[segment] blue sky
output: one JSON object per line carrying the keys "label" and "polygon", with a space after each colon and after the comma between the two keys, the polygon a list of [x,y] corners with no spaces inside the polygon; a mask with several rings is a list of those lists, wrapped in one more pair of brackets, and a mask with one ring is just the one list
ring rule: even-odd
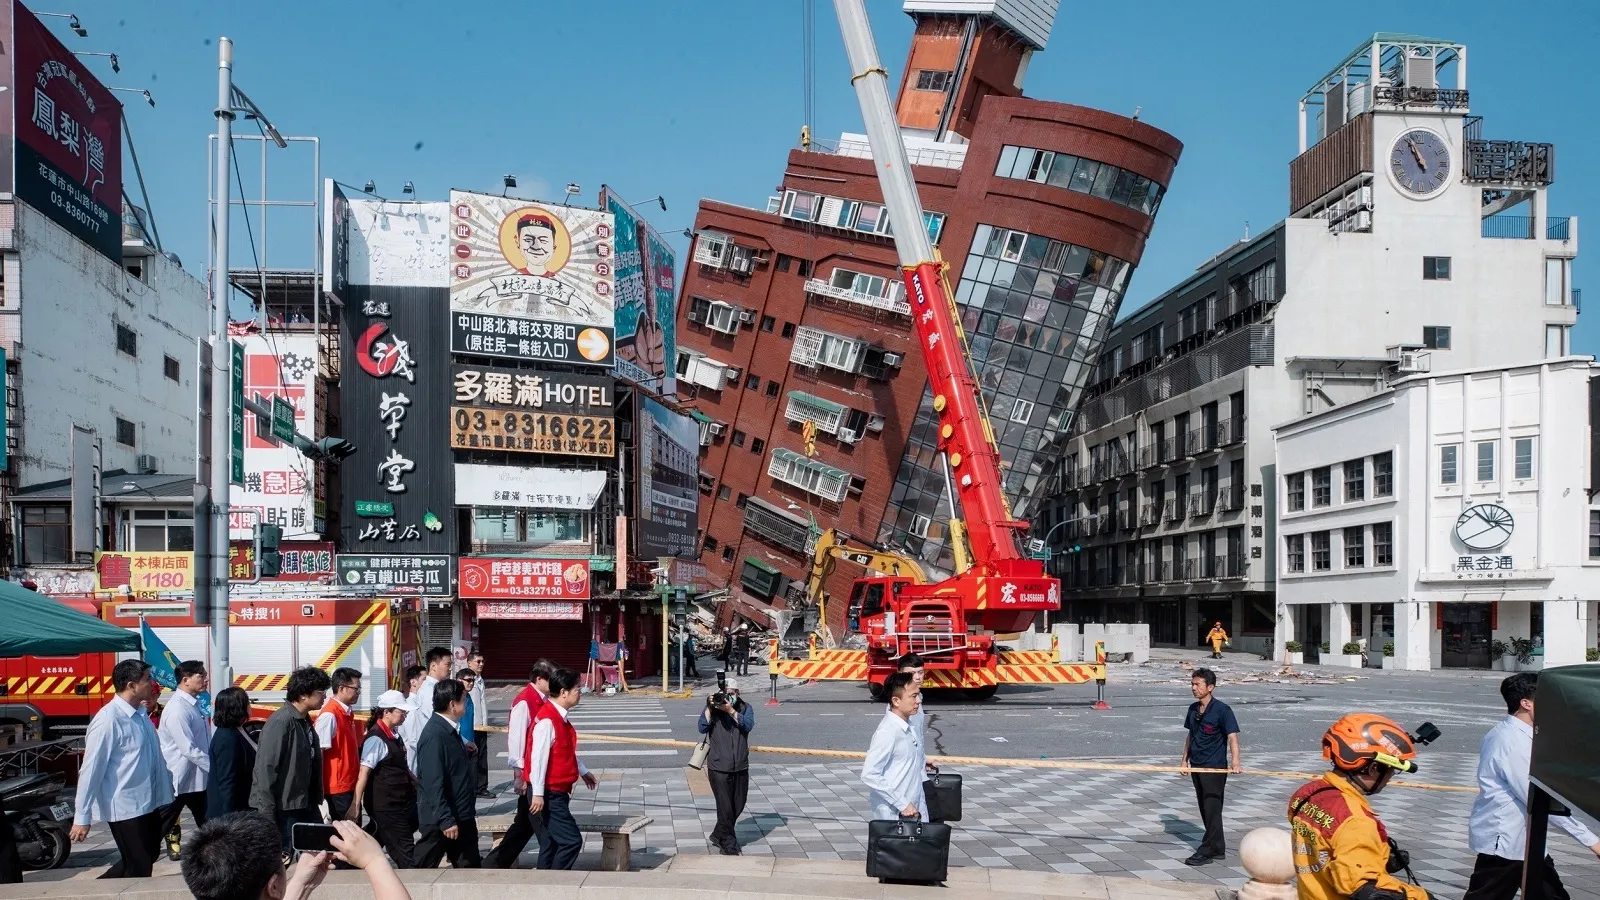
{"label": "blue sky", "polygon": [[[71,49],[117,52],[123,71],[113,76],[104,58],[89,63],[107,84],[153,91],[156,108],[123,94],[163,242],[199,275],[206,263],[206,137],[214,128],[217,35],[236,41],[236,80],[285,133],[320,137],[323,173],[357,185],[370,178],[390,198],[410,179],[422,198],[443,199],[450,188],[499,190],[502,173],[517,174],[523,196],[559,197],[566,182],[580,183],[587,204],[605,182],[635,203],[664,194],[669,211],[648,208],[649,219],[665,233],[684,229],[701,197],[759,206],[772,191],[802,123],[801,0],[631,0],[456,2],[198,2],[194,0],[69,0],[48,9],[78,13],[90,37],[76,38],[49,20]],[[1028,95],[1130,113],[1181,138],[1186,147],[1124,310],[1156,296],[1249,228],[1255,234],[1287,214],[1287,163],[1296,150],[1296,100],[1310,84],[1374,30],[1422,33],[1467,43],[1473,113],[1485,116],[1486,137],[1555,142],[1558,163],[1550,211],[1600,224],[1600,123],[1590,112],[1599,81],[1591,54],[1600,31],[1600,6],[1589,0],[1555,0],[1530,13],[1483,0],[1332,6],[1277,0],[1200,3],[1157,0],[1134,5],[1064,2],[1047,50],[1034,58],[1025,87]],[[830,1],[817,0],[817,136],[861,129]],[[910,38],[910,21],[892,0],[868,0],[882,57],[896,78]],[[272,265],[308,265],[311,239],[291,212],[267,222],[267,260]],[[272,159],[271,193],[305,198],[311,181],[308,153],[291,150]],[[1600,312],[1581,317],[1573,347],[1584,354],[1600,351]],[[247,147],[239,172],[251,192],[259,193],[259,154]],[[233,265],[250,265],[248,242],[239,236]],[[1580,255],[1575,283],[1583,288],[1591,266]]]}

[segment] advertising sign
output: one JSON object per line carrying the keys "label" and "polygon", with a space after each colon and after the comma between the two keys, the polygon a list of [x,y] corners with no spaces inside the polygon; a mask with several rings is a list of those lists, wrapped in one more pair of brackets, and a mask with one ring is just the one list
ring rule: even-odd
{"label": "advertising sign", "polygon": [[481,601],[476,604],[477,614],[480,619],[538,620],[556,620],[581,621],[584,616],[584,601],[548,601]]}
{"label": "advertising sign", "polygon": [[[230,539],[249,539],[257,522],[280,525],[285,540],[320,538],[325,526],[317,514],[317,466],[292,447],[261,436],[271,430],[256,422],[254,414],[244,410],[242,426],[244,482],[230,489]],[[277,427],[315,436],[316,422],[316,337],[308,333],[271,332],[241,336],[234,340],[243,346],[243,392],[253,397],[264,397],[267,406],[282,411],[284,420]]]}
{"label": "advertising sign", "polygon": [[614,222],[607,212],[452,190],[450,204],[449,271],[452,350],[459,353],[610,367],[614,359]]}
{"label": "advertising sign", "polygon": [[[334,579],[334,551],[332,542],[309,542],[281,542],[279,546],[280,560],[280,572],[271,581],[315,582],[326,583]],[[257,562],[253,541],[231,541],[229,547],[229,574],[230,579],[245,580],[256,578]]]}
{"label": "advertising sign", "polygon": [[323,267],[321,290],[326,294],[342,302],[345,296],[344,291],[349,279],[350,231],[350,202],[337,183],[331,177],[324,181],[323,232],[323,245],[322,249]]}
{"label": "advertising sign", "polygon": [[192,591],[194,586],[194,554],[190,552],[125,552],[95,551],[96,590],[116,590],[126,586],[137,596],[153,596],[160,593]]}
{"label": "advertising sign", "polygon": [[6,52],[14,54],[14,82],[4,105],[14,106],[14,194],[119,265],[122,259],[121,104],[87,69],[20,1],[12,4],[13,33]]}
{"label": "advertising sign", "polygon": [[478,407],[494,407],[609,416],[613,413],[614,381],[610,376],[583,375],[554,372],[516,370],[493,367],[455,365],[453,377],[453,402],[458,405]]}
{"label": "advertising sign", "polygon": [[646,223],[641,223],[646,279],[646,315],[642,320],[654,323],[655,334],[642,330],[635,340],[635,350],[639,366],[654,374],[664,375],[660,393],[671,396],[675,393],[676,327],[677,291],[675,281],[675,255],[669,243]]}
{"label": "advertising sign", "polygon": [[389,556],[374,554],[353,554],[339,553],[336,560],[338,583],[354,587],[371,587],[383,594],[406,595],[450,595],[450,557],[446,555]]}
{"label": "advertising sign", "polygon": [[346,284],[379,287],[449,287],[446,259],[449,249],[446,221],[450,205],[444,202],[403,202],[383,200],[347,199],[348,217],[345,235],[347,243]]}
{"label": "advertising sign", "polygon": [[455,464],[456,504],[462,506],[504,507],[583,510],[592,510],[607,485],[607,473],[602,470],[580,470],[532,467]]}
{"label": "advertising sign", "polygon": [[501,600],[543,599],[548,600],[584,600],[590,597],[590,561],[586,559],[536,559],[472,558],[464,557],[459,560],[459,595],[462,599]]}
{"label": "advertising sign", "polygon": [[675,390],[673,373],[665,361],[675,359],[675,258],[670,246],[609,187],[601,190],[601,206],[614,215],[616,230],[616,311],[617,375],[636,382],[647,382],[668,395]]}
{"label": "advertising sign", "polygon": [[515,452],[610,457],[615,455],[613,419],[590,416],[565,416],[555,413],[534,413],[452,407],[450,441],[455,449],[501,450]]}
{"label": "advertising sign", "polygon": [[689,416],[680,414],[653,400],[641,397],[639,403],[639,432],[637,456],[639,463],[639,553],[645,557],[673,556],[696,557],[698,548],[696,544],[698,486],[698,427]]}

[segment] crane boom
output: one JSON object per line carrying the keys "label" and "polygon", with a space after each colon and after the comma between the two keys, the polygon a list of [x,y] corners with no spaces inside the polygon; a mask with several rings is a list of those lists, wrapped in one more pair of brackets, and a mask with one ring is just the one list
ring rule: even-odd
{"label": "crane boom", "polygon": [[890,221],[897,224],[893,237],[911,305],[917,341],[927,367],[938,426],[938,448],[948,463],[971,546],[973,567],[980,573],[994,575],[1003,561],[1023,561],[1017,532],[1027,525],[1012,518],[1002,490],[999,455],[966,354],[958,317],[926,229],[912,169],[889,100],[886,71],[882,68],[862,0],[834,0],[875,167]]}

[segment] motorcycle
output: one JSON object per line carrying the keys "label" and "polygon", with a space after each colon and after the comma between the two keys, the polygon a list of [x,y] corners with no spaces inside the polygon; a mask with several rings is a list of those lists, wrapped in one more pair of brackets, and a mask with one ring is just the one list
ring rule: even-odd
{"label": "motorcycle", "polygon": [[74,809],[66,794],[65,777],[58,773],[41,773],[10,778],[0,781],[0,808],[8,822],[22,863],[25,869],[40,870],[59,868],[67,861],[71,848],[69,832]]}

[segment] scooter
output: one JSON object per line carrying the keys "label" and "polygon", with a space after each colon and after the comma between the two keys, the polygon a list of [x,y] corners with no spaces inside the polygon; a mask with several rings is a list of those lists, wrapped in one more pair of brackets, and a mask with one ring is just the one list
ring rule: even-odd
{"label": "scooter", "polygon": [[10,828],[22,863],[25,869],[38,870],[59,868],[67,861],[71,848],[69,832],[74,806],[66,795],[65,777],[58,773],[40,773],[0,780],[0,809],[4,810],[8,823],[0,826]]}

